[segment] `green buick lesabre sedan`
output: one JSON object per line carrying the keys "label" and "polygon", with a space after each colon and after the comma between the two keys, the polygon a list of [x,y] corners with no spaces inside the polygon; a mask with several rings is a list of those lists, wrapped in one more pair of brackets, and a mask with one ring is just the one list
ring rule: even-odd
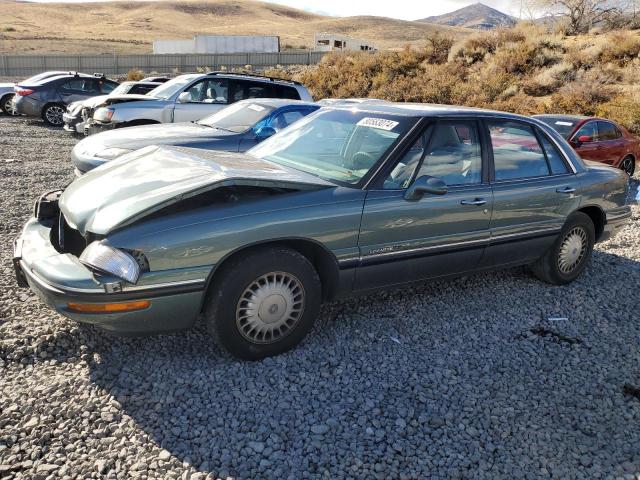
{"label": "green buick lesabre sedan", "polygon": [[605,166],[587,166],[552,128],[534,119],[499,112],[428,105],[379,103],[322,108],[242,155],[166,146],[144,148],[93,170],[63,190],[49,192],[36,201],[35,212],[15,244],[14,263],[19,284],[36,292],[45,303],[71,319],[95,324],[112,331],[133,333],[171,331],[190,327],[201,315],[213,335],[230,352],[245,359],[257,359],[283,352],[298,344],[311,328],[323,302],[346,295],[500,267],[528,265],[537,277],[558,286],[572,281],[585,270],[595,242],[610,238],[629,220],[631,212],[626,203],[629,181],[623,172]]}

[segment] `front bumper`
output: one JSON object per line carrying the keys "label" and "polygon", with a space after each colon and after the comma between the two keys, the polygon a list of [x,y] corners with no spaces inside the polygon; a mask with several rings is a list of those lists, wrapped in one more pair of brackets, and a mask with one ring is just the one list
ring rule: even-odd
{"label": "front bumper", "polygon": [[[56,251],[50,239],[51,229],[54,224],[32,218],[26,224],[19,238],[15,240],[13,262],[19,286],[28,286],[44,303],[64,316],[79,322],[94,324],[107,330],[122,333],[150,333],[179,330],[191,327],[199,314],[202,302],[205,282],[203,278],[151,284],[141,282],[137,285],[127,286],[117,293],[107,293],[105,285],[109,284],[114,278],[98,278],[73,255]],[[69,309],[69,302],[96,304],[127,302],[133,300],[150,300],[150,306],[143,310],[114,313],[79,313]]]}
{"label": "front bumper", "polygon": [[599,241],[605,241],[610,239],[619,233],[622,228],[628,224],[632,216],[632,211],[630,205],[626,205],[606,211],[606,219],[602,234]]}
{"label": "front bumper", "polygon": [[82,117],[68,113],[64,113],[63,116],[64,125],[63,126],[64,130],[73,133],[84,134],[84,129],[85,123]]}
{"label": "front bumper", "polygon": [[99,122],[95,120],[91,120],[85,124],[85,130],[84,128],[85,135],[91,135],[116,128],[116,124],[112,123],[105,123]]}

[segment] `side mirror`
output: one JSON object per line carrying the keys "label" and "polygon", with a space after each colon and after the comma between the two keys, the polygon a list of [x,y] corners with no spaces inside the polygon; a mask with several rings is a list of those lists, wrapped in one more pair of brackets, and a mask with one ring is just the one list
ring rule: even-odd
{"label": "side mirror", "polygon": [[191,100],[191,94],[188,92],[181,92],[177,100],[177,103],[189,103]]}
{"label": "side mirror", "polygon": [[577,140],[579,144],[584,143],[588,143],[593,142],[593,137],[588,135],[580,135]]}
{"label": "side mirror", "polygon": [[270,126],[262,126],[255,131],[256,138],[261,141],[266,139],[274,135],[276,132],[275,128],[274,128]]}
{"label": "side mirror", "polygon": [[425,193],[435,195],[443,195],[447,193],[448,189],[446,183],[439,178],[426,175],[418,178],[412,184],[406,191],[404,195],[405,200],[412,201],[416,201],[422,198]]}

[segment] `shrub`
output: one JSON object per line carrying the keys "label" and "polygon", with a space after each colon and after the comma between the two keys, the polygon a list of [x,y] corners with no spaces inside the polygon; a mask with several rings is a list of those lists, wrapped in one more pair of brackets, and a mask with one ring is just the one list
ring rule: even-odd
{"label": "shrub", "polygon": [[5,32],[16,32],[16,29],[14,27],[8,26],[9,27],[4,27],[3,30]]}
{"label": "shrub", "polygon": [[442,64],[447,62],[451,49],[454,44],[454,39],[449,36],[445,36],[436,31],[433,35],[428,36],[426,39],[427,44],[425,48],[427,62],[433,64]]}
{"label": "shrub", "polygon": [[488,54],[495,53],[498,48],[508,43],[518,43],[526,40],[526,36],[522,31],[515,29],[499,29],[491,31],[483,32],[471,36],[460,45],[452,49],[452,59],[458,59],[468,66],[483,61]]}
{"label": "shrub", "polygon": [[524,92],[529,95],[536,96],[544,96],[556,92],[562,86],[574,80],[576,75],[573,65],[567,62],[562,62],[541,70],[534,76],[523,83]]}
{"label": "shrub", "polygon": [[598,106],[596,110],[596,115],[614,120],[623,125],[633,133],[640,136],[640,100],[627,96],[619,95],[607,102]]}
{"label": "shrub", "polygon": [[602,49],[599,59],[602,63],[606,63],[613,62],[619,65],[625,65],[631,61],[640,59],[640,37],[634,32],[624,31],[614,33]]}
{"label": "shrub", "polygon": [[128,81],[138,81],[144,78],[145,76],[144,72],[142,70],[138,69],[134,69],[128,71],[126,79]]}

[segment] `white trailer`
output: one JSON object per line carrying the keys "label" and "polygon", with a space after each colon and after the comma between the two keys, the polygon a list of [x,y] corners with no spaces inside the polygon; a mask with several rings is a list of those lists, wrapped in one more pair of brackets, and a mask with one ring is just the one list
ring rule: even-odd
{"label": "white trailer", "polygon": [[227,35],[198,35],[194,37],[195,47],[195,53],[210,54],[245,53],[278,53],[280,50],[280,40],[278,36],[271,36]]}
{"label": "white trailer", "polygon": [[193,39],[185,40],[180,40],[178,39],[172,40],[166,39],[168,40],[154,40],[153,45],[153,54],[188,54],[195,53],[195,44]]}
{"label": "white trailer", "polygon": [[187,40],[155,40],[153,43],[153,53],[158,54],[223,54],[246,53],[278,53],[280,50],[280,40],[278,36],[221,35],[196,35],[193,39]]}
{"label": "white trailer", "polygon": [[319,51],[373,51],[377,50],[376,46],[372,42],[340,35],[329,33],[316,33],[314,36],[314,50]]}

